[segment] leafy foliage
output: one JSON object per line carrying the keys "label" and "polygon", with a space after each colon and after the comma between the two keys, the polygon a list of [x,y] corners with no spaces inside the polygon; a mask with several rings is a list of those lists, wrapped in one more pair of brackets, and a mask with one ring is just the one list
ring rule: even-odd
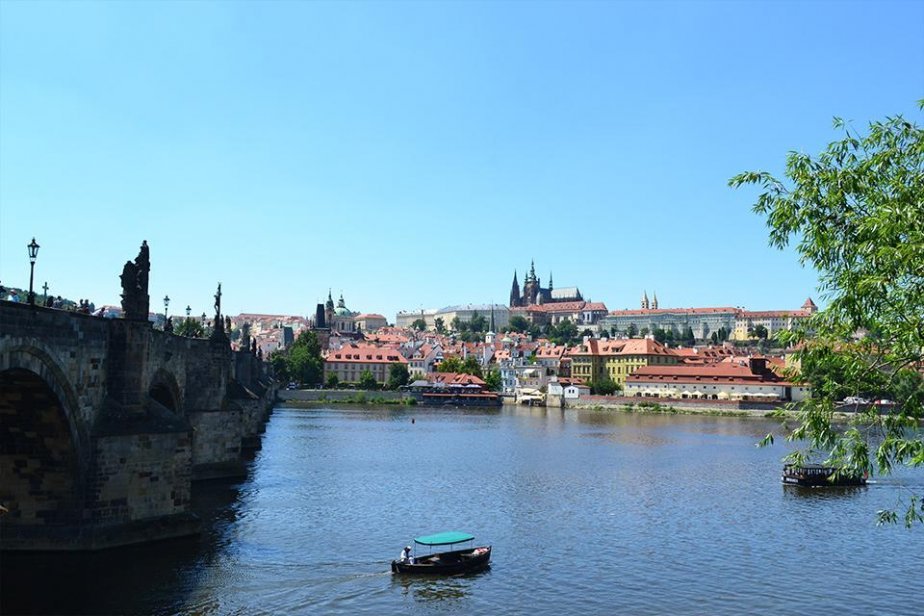
{"label": "leafy foliage", "polygon": [[473,375],[482,378],[482,370],[480,365],[475,357],[470,355],[464,361],[457,357],[453,356],[446,358],[438,364],[437,368],[438,372],[445,373],[461,373]]}
{"label": "leafy foliage", "polygon": [[187,318],[180,321],[180,322],[174,329],[174,335],[197,338],[202,338],[206,337],[205,329],[199,319]]}
{"label": "leafy foliage", "polygon": [[310,331],[303,331],[290,348],[285,351],[277,351],[271,354],[270,360],[277,378],[282,381],[294,380],[302,384],[317,384],[321,382],[323,375],[323,361],[321,354],[320,344],[315,333]]}
{"label": "leafy foliage", "polygon": [[409,382],[410,377],[407,365],[398,363],[390,364],[389,371],[389,375],[387,385],[389,389],[395,390],[405,385]]}
{"label": "leafy foliage", "polygon": [[370,370],[367,369],[362,371],[359,378],[358,385],[361,389],[368,390],[373,390],[378,389],[378,383],[375,377]]}
{"label": "leafy foliage", "polygon": [[502,380],[500,372],[496,367],[490,367],[484,377],[486,388],[491,391],[500,391],[502,384]]}
{"label": "leafy foliage", "polygon": [[605,377],[597,381],[592,382],[590,386],[593,394],[598,395],[611,395],[621,390],[619,383],[607,377]]}
{"label": "leafy foliage", "polygon": [[424,331],[426,328],[426,323],[423,319],[419,318],[414,320],[411,324],[411,328],[420,331]]}
{"label": "leafy foliage", "polygon": [[[805,370],[800,378],[813,380],[813,397],[799,408],[799,425],[788,434],[790,440],[805,442],[811,451],[827,452],[828,462],[843,467],[849,472],[889,474],[896,465],[924,466],[924,438],[920,425],[924,404],[917,381],[924,360],[924,132],[921,128],[899,116],[871,123],[865,137],[856,133],[838,118],[834,126],[845,134],[816,157],[796,152],[789,153],[786,168],[789,185],[764,172],[745,172],[730,179],[730,186],[755,185],[762,189],[752,210],[766,217],[771,245],[783,249],[793,240],[801,262],[819,271],[821,290],[829,303],[801,328],[780,334],[780,342],[801,345],[796,355]],[[844,429],[836,429],[831,420],[837,404],[843,397],[890,394],[897,404],[884,414],[875,406],[857,413]],[[919,496],[912,496],[903,519],[906,524],[924,523],[924,504]],[[879,512],[879,522],[896,522],[900,517],[895,511]],[[797,451],[796,459],[807,454]]]}

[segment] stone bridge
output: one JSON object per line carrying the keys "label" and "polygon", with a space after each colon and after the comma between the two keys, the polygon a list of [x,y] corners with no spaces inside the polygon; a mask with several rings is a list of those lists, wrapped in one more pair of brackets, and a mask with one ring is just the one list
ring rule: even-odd
{"label": "stone bridge", "polygon": [[0,550],[78,550],[97,549],[197,533],[198,521],[190,511],[191,485],[194,480],[244,475],[246,449],[256,447],[277,390],[260,361],[248,351],[232,351],[225,335],[205,339],[187,338],[154,329],[147,319],[106,319],[79,313],[0,301],[0,504],[7,510],[0,520]]}

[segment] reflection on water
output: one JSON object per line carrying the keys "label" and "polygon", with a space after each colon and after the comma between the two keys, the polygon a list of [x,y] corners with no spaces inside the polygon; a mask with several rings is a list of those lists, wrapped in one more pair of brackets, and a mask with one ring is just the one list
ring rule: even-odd
{"label": "reflection on water", "polygon": [[[904,470],[862,488],[804,490],[780,485],[782,447],[755,448],[755,442],[779,425],[768,419],[653,415],[515,407],[474,410],[393,407],[348,409],[276,409],[245,481],[196,484],[192,501],[205,526],[201,538],[83,555],[2,555],[2,613],[223,614],[489,613],[688,614],[912,614],[920,603],[919,584],[924,567],[924,531],[875,526],[875,511],[893,506],[909,485],[923,488],[924,477]],[[492,569],[468,576],[433,578],[391,575],[388,564],[411,537],[445,530],[471,531],[479,543],[493,544]],[[887,580],[887,589],[870,588],[870,580]],[[811,571],[811,592],[790,592],[804,587]]]}
{"label": "reflection on water", "polygon": [[410,596],[417,602],[428,604],[438,603],[451,605],[466,597],[472,590],[477,580],[482,577],[490,574],[490,568],[477,572],[447,576],[426,576],[392,575],[392,584],[405,596]]}

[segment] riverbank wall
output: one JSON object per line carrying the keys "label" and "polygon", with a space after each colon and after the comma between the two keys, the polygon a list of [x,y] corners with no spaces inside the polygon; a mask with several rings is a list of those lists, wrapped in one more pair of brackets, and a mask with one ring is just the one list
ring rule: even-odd
{"label": "riverbank wall", "polygon": [[722,415],[744,415],[763,416],[785,408],[785,403],[730,400],[660,399],[614,396],[582,396],[578,399],[565,399],[565,407],[572,409],[607,410],[646,412],[663,412],[696,413]]}
{"label": "riverbank wall", "polygon": [[277,392],[277,400],[284,402],[357,402],[358,397],[363,397],[366,401],[377,400],[382,400],[392,403],[403,403],[411,397],[406,392],[396,391],[373,391],[342,389],[306,389],[302,390],[281,390]]}

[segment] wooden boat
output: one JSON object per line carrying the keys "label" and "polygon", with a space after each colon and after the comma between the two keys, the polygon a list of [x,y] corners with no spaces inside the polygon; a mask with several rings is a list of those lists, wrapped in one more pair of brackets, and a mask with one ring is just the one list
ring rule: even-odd
{"label": "wooden boat", "polygon": [[[421,556],[417,556],[406,562],[395,560],[391,562],[391,569],[393,573],[411,574],[435,574],[446,575],[478,571],[488,567],[492,550],[491,546],[471,546],[461,549],[453,549],[444,552],[430,553]],[[466,533],[456,532],[446,532],[415,538],[415,544],[429,547],[440,546],[453,546],[474,541],[474,536]]]}
{"label": "wooden boat", "polygon": [[786,464],[783,469],[782,482],[787,485],[795,485],[809,487],[817,487],[860,486],[866,484],[867,479],[866,475],[854,475],[841,471],[836,467],[826,466],[818,464],[806,464],[802,465]]}

